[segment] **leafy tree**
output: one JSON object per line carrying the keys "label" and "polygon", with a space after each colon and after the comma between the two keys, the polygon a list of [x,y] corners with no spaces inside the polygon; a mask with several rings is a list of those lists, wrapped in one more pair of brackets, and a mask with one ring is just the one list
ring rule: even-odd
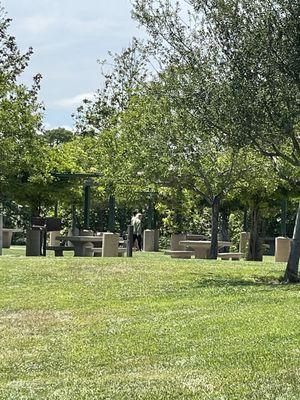
{"label": "leafy tree", "polygon": [[[170,66],[179,64],[188,67],[195,84],[187,86],[189,95],[185,95],[186,99],[198,100],[198,105],[193,107],[193,111],[209,130],[213,127],[220,138],[227,140],[235,147],[250,145],[272,159],[275,164],[282,160],[299,170],[300,149],[299,136],[299,95],[300,69],[299,22],[300,8],[298,3],[287,0],[256,0],[252,2],[245,0],[224,1],[220,0],[193,0],[177,2],[157,0],[135,0],[134,14],[140,23],[145,26],[150,36],[153,49],[163,63]],[[300,250],[300,229],[296,223],[291,255],[284,279],[291,282],[298,280],[298,270]],[[184,18],[181,7],[184,3],[190,10],[190,18]],[[220,91],[211,90],[215,85]],[[300,214],[296,220],[300,224]]]}
{"label": "leafy tree", "polygon": [[[226,63],[231,74],[230,88],[232,95],[232,108],[235,121],[235,129],[232,135],[232,139],[252,144],[263,154],[272,158],[275,164],[285,162],[296,169],[299,180],[300,160],[299,112],[300,80],[300,31],[299,26],[300,8],[299,3],[285,0],[255,1],[250,3],[244,0],[237,0],[230,3],[219,1],[196,1],[192,1],[198,12],[204,12],[210,22],[214,38],[217,43],[224,63]],[[285,274],[285,281],[297,281],[300,250],[300,215],[297,216],[291,254]]]}
{"label": "leafy tree", "polygon": [[64,128],[59,127],[54,129],[48,130],[43,134],[43,136],[46,142],[51,146],[59,145],[70,141],[74,138],[74,134],[73,132],[69,130]]}
{"label": "leafy tree", "polygon": [[219,215],[221,202],[226,196],[238,183],[245,167],[245,160],[246,154],[225,147],[216,136],[201,134],[201,128],[193,117],[183,109],[177,109],[165,98],[160,98],[150,95],[135,98],[122,116],[122,122],[119,127],[119,131],[122,136],[124,143],[130,143],[126,152],[126,157],[131,168],[131,175],[135,175],[149,182],[188,189],[198,196],[206,200],[212,211],[212,226],[211,233],[212,241],[210,257],[216,259],[218,250]]}
{"label": "leafy tree", "polygon": [[264,211],[268,208],[269,200],[273,198],[280,183],[279,178],[270,160],[255,152],[249,147],[247,154],[247,168],[241,180],[241,186],[238,192],[233,194],[239,198],[250,208],[250,236],[248,249],[247,260],[252,261],[262,261],[263,253],[263,245],[262,241],[263,233],[263,223]]}
{"label": "leafy tree", "polygon": [[83,105],[79,107],[76,117],[76,126],[78,131],[83,135],[101,136],[101,132],[106,129],[113,127],[118,120],[119,113],[125,109],[129,100],[134,93],[147,76],[147,70],[143,54],[139,49],[139,41],[133,40],[132,44],[119,54],[109,53],[112,61],[108,63],[105,59],[99,63],[103,66],[101,77],[104,81],[103,86],[96,91],[94,100],[86,100]]}
{"label": "leafy tree", "polygon": [[37,98],[41,76],[37,75],[34,79],[33,85],[30,89],[17,83],[18,78],[28,64],[32,49],[23,54],[19,50],[16,43],[15,38],[8,34],[8,29],[11,21],[6,17],[2,8],[0,14],[0,195],[2,198],[6,195],[11,192],[16,179],[23,174],[23,165],[31,160],[31,164],[35,163],[36,157],[39,158],[39,148],[40,140],[38,132],[41,127],[42,117],[40,105]]}

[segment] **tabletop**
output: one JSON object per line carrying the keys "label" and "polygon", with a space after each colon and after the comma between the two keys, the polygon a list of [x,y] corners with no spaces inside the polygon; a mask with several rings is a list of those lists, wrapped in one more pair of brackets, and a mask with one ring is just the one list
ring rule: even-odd
{"label": "tabletop", "polygon": [[[56,240],[61,240],[73,242],[103,242],[103,236],[58,236],[57,235]],[[119,243],[124,243],[124,241],[121,237],[119,240]]]}
{"label": "tabletop", "polygon": [[57,236],[56,239],[57,240],[73,241],[82,242],[101,242],[103,241],[103,237],[99,236]]}
{"label": "tabletop", "polygon": [[3,228],[3,232],[9,232],[16,233],[20,233],[24,231],[23,229],[13,228],[12,229],[8,228]]}
{"label": "tabletop", "polygon": [[[211,246],[211,241],[199,240],[201,241],[187,240],[183,240],[178,243],[182,245],[187,245],[191,247]],[[224,247],[231,246],[232,244],[231,242],[223,241],[218,241],[218,247]]]}

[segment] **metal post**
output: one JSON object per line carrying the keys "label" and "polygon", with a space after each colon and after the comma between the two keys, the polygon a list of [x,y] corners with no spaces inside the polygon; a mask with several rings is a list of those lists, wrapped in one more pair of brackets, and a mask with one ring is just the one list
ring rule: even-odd
{"label": "metal post", "polygon": [[45,226],[44,229],[41,230],[42,236],[42,254],[45,258],[46,257],[47,251],[47,230]]}
{"label": "metal post", "polygon": [[90,212],[91,194],[91,188],[89,184],[87,182],[84,187],[84,229],[90,229]]}
{"label": "metal post", "polygon": [[76,225],[76,208],[73,204],[71,212],[72,216],[72,227],[71,225],[72,230],[72,234],[73,236],[75,231]]}
{"label": "metal post", "polygon": [[0,256],[2,256],[3,242],[3,216],[4,215],[0,214]]}
{"label": "metal post", "polygon": [[287,228],[286,224],[287,216],[287,199],[285,196],[282,198],[281,205],[281,236],[286,237],[287,233]]}
{"label": "metal post", "polygon": [[54,217],[57,218],[58,216],[58,202],[55,203],[54,212]]}
{"label": "metal post", "polygon": [[115,197],[112,195],[110,195],[109,200],[109,212],[108,227],[108,231],[111,232],[115,232],[115,206],[116,208]]}
{"label": "metal post", "polygon": [[244,209],[243,222],[243,231],[246,232],[248,231],[248,209],[246,208]]}
{"label": "metal post", "polygon": [[133,226],[131,225],[129,225],[127,231],[127,257],[132,257],[133,253]]}
{"label": "metal post", "polygon": [[152,230],[156,228],[154,226],[155,224],[155,218],[154,211],[154,207],[152,199],[149,200],[148,213],[148,229]]}

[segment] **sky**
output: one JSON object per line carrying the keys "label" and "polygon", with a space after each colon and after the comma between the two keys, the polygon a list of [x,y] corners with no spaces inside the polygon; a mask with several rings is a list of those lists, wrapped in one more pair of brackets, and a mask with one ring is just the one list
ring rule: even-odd
{"label": "sky", "polygon": [[60,126],[70,128],[73,124],[72,114],[83,99],[88,98],[101,86],[101,69],[96,60],[107,58],[108,51],[118,52],[127,47],[133,36],[141,36],[137,23],[131,19],[131,7],[130,0],[0,0],[8,15],[12,20],[10,32],[16,38],[20,49],[25,50],[32,46],[34,50],[29,66],[21,79],[26,83],[30,84],[34,75],[40,72],[43,77],[40,98],[46,107],[45,118],[45,126],[50,129]]}

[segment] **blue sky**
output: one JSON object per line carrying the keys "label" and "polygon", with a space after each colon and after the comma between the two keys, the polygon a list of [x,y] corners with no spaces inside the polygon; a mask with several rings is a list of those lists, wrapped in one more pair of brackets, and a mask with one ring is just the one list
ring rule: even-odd
{"label": "blue sky", "polygon": [[65,126],[70,127],[73,123],[71,116],[82,99],[94,92],[101,84],[100,67],[96,60],[106,58],[108,50],[119,51],[128,45],[132,37],[141,35],[136,22],[132,20],[130,15],[131,9],[130,0],[0,0],[12,21],[10,32],[16,37],[20,48],[25,49],[32,45],[34,52],[29,67],[22,78],[26,82],[30,82],[32,76],[39,72],[43,75],[41,98],[46,106],[45,125],[49,127]]}

